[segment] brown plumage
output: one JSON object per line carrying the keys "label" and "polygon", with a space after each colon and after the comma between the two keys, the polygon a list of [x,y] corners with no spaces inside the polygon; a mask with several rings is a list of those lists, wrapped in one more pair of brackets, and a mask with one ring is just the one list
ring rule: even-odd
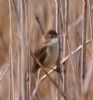
{"label": "brown plumage", "polygon": [[[43,64],[47,54],[46,50],[47,52],[47,47],[45,46],[39,49],[35,52],[35,55],[41,63],[42,64]],[[34,73],[36,73],[40,67],[34,59],[34,65],[32,71]]]}
{"label": "brown plumage", "polygon": [[[36,49],[35,55],[40,62],[44,67],[48,67],[55,64],[57,60],[59,52],[59,46],[58,41],[57,34],[54,30],[50,30],[50,32],[49,30],[45,36],[45,40],[46,40],[44,44],[43,46],[42,44],[42,48],[41,46],[37,51]],[[33,65],[32,72],[35,73],[36,73],[40,67],[35,60]]]}

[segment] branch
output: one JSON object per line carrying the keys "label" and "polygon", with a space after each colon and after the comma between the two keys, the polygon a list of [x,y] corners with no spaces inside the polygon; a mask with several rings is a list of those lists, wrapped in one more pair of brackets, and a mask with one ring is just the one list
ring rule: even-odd
{"label": "branch", "polygon": [[38,72],[37,81],[36,79],[35,89],[33,91],[31,98],[33,100],[35,99],[38,89],[40,85],[40,69]]}
{"label": "branch", "polygon": [[82,77],[84,81],[86,70],[86,30],[87,26],[86,28],[87,20],[87,0],[84,0],[84,16],[83,14],[84,18],[83,26],[84,30],[83,28],[82,39],[82,46],[83,44],[82,51],[82,68],[81,70],[82,74],[81,72],[82,76]]}
{"label": "branch", "polygon": [[37,23],[38,23],[43,34],[45,34],[44,28],[43,27],[38,16],[35,14],[35,16]]}

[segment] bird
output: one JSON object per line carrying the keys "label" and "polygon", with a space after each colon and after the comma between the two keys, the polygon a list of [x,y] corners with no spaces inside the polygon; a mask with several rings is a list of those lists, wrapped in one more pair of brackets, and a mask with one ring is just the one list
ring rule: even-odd
{"label": "bird", "polygon": [[[45,34],[44,38],[45,36],[45,42],[40,48],[36,50],[34,54],[39,61],[44,67],[45,68],[52,66],[54,66],[56,63],[58,58],[59,52],[59,38],[57,38],[58,34],[55,30],[50,30]],[[32,68],[32,72],[35,73],[40,69],[40,67],[36,61],[34,59],[33,67]]]}

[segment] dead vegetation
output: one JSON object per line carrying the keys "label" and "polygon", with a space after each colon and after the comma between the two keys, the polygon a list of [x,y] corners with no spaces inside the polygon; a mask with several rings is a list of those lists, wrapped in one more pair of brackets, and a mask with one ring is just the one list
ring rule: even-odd
{"label": "dead vegetation", "polygon": [[[0,0],[0,56],[0,100],[92,100],[93,96],[93,85],[92,87],[93,79],[92,77],[93,73],[93,18],[93,1],[91,0]],[[60,40],[59,45],[60,43],[60,49],[59,58],[57,64],[57,69],[61,69],[61,73],[59,72],[54,71],[56,68],[56,66],[53,68],[54,70],[51,69],[47,71],[44,69],[38,60],[33,54],[36,49],[39,45],[40,40],[41,42],[42,35],[46,33],[49,29],[53,29],[57,31],[58,33],[63,35],[63,36]],[[34,74],[31,72],[33,64],[33,60],[36,60],[39,64],[42,69],[41,73],[39,70],[37,74]]]}

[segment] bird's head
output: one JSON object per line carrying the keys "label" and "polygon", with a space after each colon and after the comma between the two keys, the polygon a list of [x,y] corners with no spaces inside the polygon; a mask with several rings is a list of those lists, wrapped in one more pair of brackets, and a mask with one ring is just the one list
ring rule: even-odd
{"label": "bird's head", "polygon": [[45,38],[47,43],[50,42],[52,41],[50,40],[56,39],[58,35],[56,31],[54,30],[50,30],[46,33]]}

